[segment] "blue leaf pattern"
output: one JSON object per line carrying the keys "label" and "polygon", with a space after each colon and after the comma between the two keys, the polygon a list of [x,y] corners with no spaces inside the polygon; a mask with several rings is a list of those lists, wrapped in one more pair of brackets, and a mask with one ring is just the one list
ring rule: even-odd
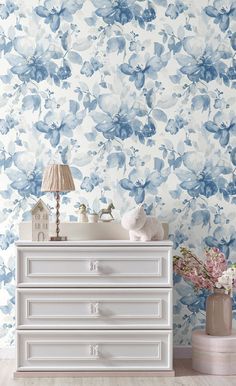
{"label": "blue leaf pattern", "polygon": [[[1,95],[0,100],[0,163],[1,179],[0,202],[0,298],[0,348],[14,344],[14,314],[15,256],[14,243],[17,238],[19,221],[30,220],[30,209],[41,194],[42,171],[47,164],[54,161],[70,164],[78,191],[62,196],[62,219],[72,221],[81,202],[98,211],[112,200],[121,214],[142,202],[148,214],[157,214],[161,220],[169,222],[169,236],[176,250],[184,244],[200,255],[205,247],[216,246],[222,250],[230,261],[236,261],[236,234],[235,219],[236,197],[236,57],[236,0],[141,0],[33,0],[29,2],[4,0],[0,4]],[[203,324],[207,291],[200,291],[197,295],[181,277],[174,275],[175,289],[174,322],[175,334],[174,340],[177,345],[190,345],[191,329]],[[44,200],[52,207],[52,196],[44,193]]]}

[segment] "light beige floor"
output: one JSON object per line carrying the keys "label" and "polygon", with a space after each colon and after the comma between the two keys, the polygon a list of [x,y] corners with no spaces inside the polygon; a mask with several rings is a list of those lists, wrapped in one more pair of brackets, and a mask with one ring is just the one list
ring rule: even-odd
{"label": "light beige floor", "polygon": [[12,375],[14,371],[14,360],[0,360],[0,386],[236,386],[236,376],[213,376],[200,374],[191,370],[191,361],[187,359],[183,360],[178,360],[175,362],[176,378],[159,378],[155,377],[151,378],[136,377],[130,378],[121,378],[117,377],[113,378],[72,378],[50,379],[46,378],[42,379],[38,379],[34,378],[30,379],[20,379],[14,380]]}

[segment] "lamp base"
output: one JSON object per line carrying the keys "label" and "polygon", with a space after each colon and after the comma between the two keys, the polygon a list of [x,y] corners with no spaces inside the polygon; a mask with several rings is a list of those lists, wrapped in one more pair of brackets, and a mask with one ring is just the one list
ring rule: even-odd
{"label": "lamp base", "polygon": [[51,238],[50,236],[50,241],[67,241],[67,236],[52,236]]}

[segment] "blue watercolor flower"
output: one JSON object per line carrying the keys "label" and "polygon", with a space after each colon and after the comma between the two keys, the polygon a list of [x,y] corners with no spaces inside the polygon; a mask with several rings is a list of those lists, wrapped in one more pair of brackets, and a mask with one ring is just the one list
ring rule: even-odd
{"label": "blue watercolor flower", "polygon": [[103,65],[97,58],[92,57],[90,60],[91,61],[86,61],[84,62],[82,67],[80,71],[81,74],[87,76],[85,77],[90,77],[97,71],[104,66]]}
{"label": "blue watercolor flower", "polygon": [[203,154],[198,154],[198,155],[194,152],[188,152],[183,157],[183,163],[187,170],[182,169],[176,171],[176,174],[181,181],[180,186],[183,189],[187,191],[190,196],[195,197],[204,196],[208,198],[215,195],[219,190],[221,178],[222,174],[229,174],[230,170],[224,166],[221,166],[218,160],[214,163],[210,160],[206,160]]}
{"label": "blue watercolor flower", "polygon": [[175,119],[169,119],[165,128],[166,131],[173,135],[177,134],[179,130],[183,128],[186,124],[187,126],[187,121],[184,120],[181,116],[177,115],[176,114]]}
{"label": "blue watercolor flower", "polygon": [[235,81],[236,79],[236,63],[234,60],[233,64],[235,64],[227,69],[227,73],[226,74],[229,79]]}
{"label": "blue watercolor flower", "polygon": [[0,15],[1,19],[5,20],[6,19],[13,13],[20,8],[12,1],[8,0],[6,0],[5,4],[1,3],[0,6]]}
{"label": "blue watercolor flower", "polygon": [[6,119],[0,119],[0,133],[4,135],[5,135],[12,129],[17,125],[18,125],[18,123],[12,116],[8,115],[4,118]]}
{"label": "blue watercolor flower", "polygon": [[128,177],[120,180],[120,184],[123,189],[129,191],[129,196],[134,198],[135,202],[139,204],[144,202],[146,194],[150,194],[154,195],[157,194],[157,188],[163,183],[167,180],[168,175],[165,170],[161,171],[155,171],[150,173],[147,169],[145,172],[145,176],[142,178],[140,174],[138,169],[133,169],[130,173]]}
{"label": "blue watercolor flower", "polygon": [[34,127],[40,132],[44,133],[46,139],[50,140],[51,146],[56,147],[60,142],[61,136],[72,137],[73,135],[73,130],[75,129],[79,122],[75,115],[62,113],[59,120],[51,110],[45,116],[43,121],[39,121],[34,124]]}
{"label": "blue watercolor flower", "polygon": [[212,236],[208,236],[204,238],[204,241],[208,247],[214,247],[218,248],[225,254],[226,258],[229,258],[232,251],[235,252],[236,250],[236,234],[235,230],[229,230],[229,231],[224,228],[220,226],[218,226],[214,231]]}
{"label": "blue watercolor flower", "polygon": [[[133,20],[137,21],[140,27],[143,28],[145,27],[145,23],[151,23],[156,17],[156,12],[151,2],[148,2],[148,8],[143,9],[137,0],[91,0],[96,8],[95,14],[103,19],[104,22],[110,25],[115,24],[119,24],[124,25],[133,21]],[[152,31],[149,24],[148,29]],[[155,28],[154,26],[151,27]]]}
{"label": "blue watercolor flower", "polygon": [[103,179],[96,173],[98,172],[92,172],[90,176],[91,177],[84,177],[82,182],[80,186],[81,189],[87,191],[85,192],[89,192],[93,191],[93,189],[103,182]]}
{"label": "blue watercolor flower", "polygon": [[57,74],[58,78],[62,80],[65,80],[70,77],[72,73],[71,74],[71,69],[67,62],[64,59],[63,65],[64,66],[62,66],[58,69]]}
{"label": "blue watercolor flower", "polygon": [[57,0],[44,0],[44,6],[38,6],[34,9],[37,15],[43,18],[45,23],[50,25],[52,32],[56,32],[59,28],[62,19],[68,22],[73,22],[73,16],[78,10],[82,8],[84,1],[82,0],[63,0],[65,1]]}
{"label": "blue watercolor flower", "polygon": [[129,81],[134,82],[136,89],[140,89],[144,86],[145,82],[145,78],[146,76],[150,78],[155,80],[157,77],[157,72],[161,70],[162,68],[166,66],[167,62],[163,57],[157,55],[152,57],[148,59],[145,57],[136,54],[132,54],[130,58],[128,63],[124,63],[120,65],[120,69],[122,73],[129,76]]}
{"label": "blue watercolor flower", "polygon": [[143,13],[142,14],[142,18],[144,21],[145,22],[152,22],[156,17],[156,13],[155,9],[150,6],[149,7],[149,8],[144,9]]}
{"label": "blue watercolor flower", "polygon": [[[5,54],[11,51],[12,49],[12,43],[11,39],[9,42],[5,35],[0,33],[0,52],[4,52],[4,54]],[[2,78],[1,78],[2,80],[4,79]]]}
{"label": "blue watercolor flower", "polygon": [[197,313],[201,311],[205,311],[206,307],[206,300],[210,293],[208,290],[204,289],[199,290],[197,294],[193,289],[192,286],[189,286],[189,290],[187,294],[183,296],[179,299],[180,303],[187,307],[188,310],[193,313]]}
{"label": "blue watercolor flower", "polygon": [[[0,284],[2,287],[2,283],[4,285],[7,290],[7,284],[10,283],[15,277],[15,268],[11,268],[6,266],[7,265],[3,263],[5,262],[1,262],[0,265]],[[5,235],[3,234],[0,235],[1,244],[1,249],[5,250],[17,240],[17,237],[13,234],[11,230],[7,230]],[[2,309],[3,313],[6,309],[6,314],[9,314],[10,312],[8,307],[6,307],[4,311]],[[3,307],[5,306],[0,306]]]}
{"label": "blue watercolor flower", "polygon": [[133,127],[133,123],[132,119],[136,120],[135,119],[135,111],[129,107],[126,103],[122,103],[113,96],[113,97],[109,94],[105,94],[98,97],[98,104],[103,113],[95,112],[91,115],[94,121],[97,123],[95,127],[97,131],[101,132],[105,138],[110,139],[118,138],[124,140],[130,137],[134,133]]}
{"label": "blue watercolor flower", "polygon": [[176,249],[183,244],[188,240],[188,236],[184,234],[182,230],[177,229],[174,234],[170,234],[169,237],[169,238],[173,243],[173,248]]}
{"label": "blue watercolor flower", "polygon": [[170,17],[172,20],[175,19],[186,10],[189,8],[180,0],[176,0],[175,4],[172,3],[168,5],[168,7],[165,13],[165,16]]}
{"label": "blue watercolor flower", "polygon": [[[5,250],[18,239],[17,235],[12,232],[12,230],[7,230],[5,234],[0,234],[0,248],[3,250]],[[6,276],[4,280],[6,284]]]}
{"label": "blue watercolor flower", "polygon": [[230,135],[236,135],[236,115],[233,113],[226,117],[221,111],[218,111],[215,115],[213,119],[213,121],[208,121],[204,124],[204,128],[208,131],[212,133],[214,133],[214,138],[219,140],[220,146],[224,147],[228,145],[230,139]]}
{"label": "blue watercolor flower", "polygon": [[[233,196],[235,199],[236,193],[236,181],[232,180],[234,181],[229,182],[227,186],[226,187],[226,191],[229,196]],[[231,201],[234,202],[234,201],[235,200]]]}
{"label": "blue watercolor flower", "polygon": [[30,38],[25,36],[23,37],[18,37],[14,39],[13,44],[15,51],[20,55],[13,55],[9,54],[7,57],[8,62],[12,65],[11,72],[17,75],[21,81],[26,82],[31,80],[35,81],[39,83],[47,78],[49,74],[48,68],[51,63],[51,55],[48,50],[48,43],[41,41],[43,42],[38,41],[35,45],[35,41],[30,39]]}
{"label": "blue watercolor flower", "polygon": [[220,51],[216,48],[215,50],[210,44],[204,42],[197,38],[193,37],[188,37],[183,39],[183,47],[185,51],[190,56],[184,56],[182,55],[177,59],[182,66],[179,70],[184,74],[193,82],[204,81],[208,83],[212,81],[217,78],[220,72],[222,66],[224,66],[221,60],[224,56],[228,56],[227,52]]}
{"label": "blue watercolor flower", "polygon": [[152,119],[149,116],[148,121],[145,125],[144,125],[139,133],[141,135],[143,135],[143,137],[150,137],[156,134],[156,127]]}
{"label": "blue watercolor flower", "polygon": [[25,198],[31,195],[38,197],[42,194],[41,190],[42,176],[42,164],[38,161],[36,161],[32,153],[22,151],[20,152],[16,152],[13,157],[13,160],[15,168],[7,169],[6,173],[11,182],[10,187],[18,192],[19,195]]}
{"label": "blue watercolor flower", "polygon": [[228,0],[216,0],[213,2],[213,6],[208,6],[204,8],[205,13],[210,17],[214,18],[214,23],[219,25],[220,29],[222,32],[226,32],[229,27],[230,23],[230,18],[236,19],[236,1]]}
{"label": "blue watercolor flower", "polygon": [[136,2],[133,0],[102,0],[96,1],[98,0],[92,0],[93,3],[95,7],[99,7],[95,12],[97,16],[102,17],[105,23],[110,24],[119,23],[123,25],[129,23],[134,18],[132,5]]}

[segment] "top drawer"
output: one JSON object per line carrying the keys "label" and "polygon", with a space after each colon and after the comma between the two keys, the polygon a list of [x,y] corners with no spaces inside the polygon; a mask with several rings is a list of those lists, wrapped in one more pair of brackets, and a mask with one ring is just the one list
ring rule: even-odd
{"label": "top drawer", "polygon": [[17,283],[18,287],[159,287],[170,287],[172,284],[172,251],[171,247],[85,247],[46,247],[41,246],[39,247],[17,247]]}

